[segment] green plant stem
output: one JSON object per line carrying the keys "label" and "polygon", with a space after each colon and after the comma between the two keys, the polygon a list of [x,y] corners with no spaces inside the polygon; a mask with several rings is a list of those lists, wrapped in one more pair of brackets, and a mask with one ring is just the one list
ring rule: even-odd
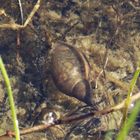
{"label": "green plant stem", "polygon": [[135,106],[130,115],[127,121],[126,120],[126,124],[125,122],[124,125],[118,135],[117,140],[125,140],[127,135],[129,134],[127,133],[131,130],[129,129],[132,129],[137,116],[140,111],[139,109],[140,107],[140,102],[138,101]]}
{"label": "green plant stem", "polygon": [[11,110],[12,116],[14,127],[15,132],[16,140],[20,140],[19,128],[18,127],[18,122],[16,114],[16,109],[15,108],[13,96],[11,87],[9,77],[8,79],[8,75],[3,62],[1,56],[0,57],[0,69],[4,79],[6,85],[9,101]]}
{"label": "green plant stem", "polygon": [[132,92],[136,84],[136,82],[140,72],[140,68],[138,67],[134,74],[133,79],[131,81],[129,90],[127,96],[125,103],[125,106],[123,112],[124,110],[122,122],[123,123],[127,122],[126,121],[128,111],[129,105],[130,107],[131,100]]}
{"label": "green plant stem", "polygon": [[130,84],[130,88],[128,92],[127,98],[125,102],[123,117],[123,124],[121,129],[118,135],[117,140],[125,140],[126,136],[128,135],[128,133],[133,126],[134,125],[134,121],[135,121],[137,116],[139,112],[140,104],[140,102],[137,102],[128,119],[126,119],[127,117],[128,108],[131,102],[131,100],[132,92],[136,84],[136,82],[139,76],[140,72],[140,67],[138,67],[137,70],[136,70],[132,80]]}

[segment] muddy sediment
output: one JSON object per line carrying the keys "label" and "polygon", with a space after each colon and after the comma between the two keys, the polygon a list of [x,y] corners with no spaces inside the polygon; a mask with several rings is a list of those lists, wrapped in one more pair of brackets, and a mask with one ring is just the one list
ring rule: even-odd
{"label": "muddy sediment", "polygon": [[[84,53],[90,65],[90,80],[93,91],[93,100],[96,102],[102,100],[102,102],[96,106],[100,110],[106,107],[115,105],[123,101],[127,94],[129,88],[129,84],[140,61],[140,52],[139,15],[139,11],[136,7],[140,7],[140,3],[138,1],[126,2],[117,0],[113,3],[112,1],[77,0],[73,1],[69,0],[60,1],[62,0],[53,1],[46,0],[42,1],[39,9],[36,13],[27,27],[19,31],[8,29],[0,28],[0,54],[2,57],[9,75],[13,92],[18,118],[20,128],[30,127],[44,122],[44,115],[50,111],[57,111],[61,117],[72,112],[77,108],[85,104],[71,97],[66,96],[59,91],[54,84],[50,74],[50,54],[52,50],[50,43],[53,40],[58,40],[63,41],[72,45]],[[74,140],[79,139],[104,139],[107,132],[116,134],[116,131],[111,131],[119,127],[121,121],[122,113],[118,111],[107,115],[96,118],[88,119],[67,125],[65,125],[54,127],[44,131],[26,135],[22,138],[25,140],[36,139],[48,140],[63,139],[70,139]],[[7,94],[4,82],[2,77],[0,74],[0,127],[1,125],[0,134],[3,134],[6,130],[13,129]],[[11,2],[3,1],[0,2],[0,9],[3,9],[8,16],[0,14],[0,24],[9,23],[13,20],[17,23],[21,24],[20,12],[17,1],[13,0]],[[25,0],[22,3],[24,18],[24,23],[36,3],[35,1]],[[105,60],[108,60],[105,69],[105,77],[103,73],[98,79],[99,74],[104,67]],[[75,112],[78,114],[90,111],[88,107]],[[140,85],[139,78],[138,80],[135,92],[139,91]],[[130,133],[130,140],[133,134],[140,131],[136,129]],[[16,43],[19,38],[20,44]]]}

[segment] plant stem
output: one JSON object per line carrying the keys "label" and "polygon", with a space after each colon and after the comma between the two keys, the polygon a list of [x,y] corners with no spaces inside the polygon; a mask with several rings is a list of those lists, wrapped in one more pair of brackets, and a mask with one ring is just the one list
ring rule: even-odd
{"label": "plant stem", "polygon": [[18,127],[18,122],[16,114],[16,111],[14,103],[13,95],[10,82],[8,75],[6,70],[2,59],[0,55],[0,69],[6,85],[8,95],[10,107],[11,108],[12,118],[14,126],[15,133],[16,137],[16,140],[20,140],[19,128]]}

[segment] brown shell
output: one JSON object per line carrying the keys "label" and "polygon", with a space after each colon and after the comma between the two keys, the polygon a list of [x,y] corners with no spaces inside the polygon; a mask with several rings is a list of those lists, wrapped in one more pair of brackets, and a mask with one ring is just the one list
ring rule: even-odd
{"label": "brown shell", "polygon": [[62,93],[63,91],[63,93],[76,98],[90,105],[92,104],[91,97],[91,90],[89,80],[89,66],[87,61],[82,53],[78,50],[72,46],[67,44],[63,42],[56,42],[53,46],[54,50],[53,48],[51,59],[51,70],[53,79],[56,86]]}

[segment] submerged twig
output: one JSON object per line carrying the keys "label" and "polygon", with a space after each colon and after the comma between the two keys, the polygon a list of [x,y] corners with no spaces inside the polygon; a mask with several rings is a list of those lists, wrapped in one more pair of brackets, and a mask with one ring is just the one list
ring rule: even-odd
{"label": "submerged twig", "polygon": [[[128,91],[129,89],[129,84],[125,82],[115,78],[116,77],[112,76],[113,75],[108,72],[104,73],[106,74],[106,79],[112,82],[116,85],[118,86],[125,91]],[[94,63],[94,68],[97,73],[101,73],[103,70],[100,68],[95,64]]]}
{"label": "submerged twig", "polygon": [[21,2],[21,0],[18,0],[20,10],[21,20],[22,26],[23,24],[23,10]]}
{"label": "submerged twig", "polygon": [[[113,112],[118,111],[124,108],[125,106],[125,100],[123,101],[117,105],[113,107],[109,107],[99,111],[94,111],[80,115],[74,115],[69,117],[65,117],[63,118],[57,119],[50,123],[38,125],[31,128],[27,128],[23,130],[20,131],[20,134],[23,135],[28,134],[34,132],[41,131],[54,126],[59,125],[72,123],[76,121],[84,120],[84,119],[92,117],[105,115]],[[140,99],[140,92],[138,92],[138,93],[132,96],[131,99],[131,103],[136,101],[136,100]],[[13,136],[14,138],[15,134],[15,133],[11,131],[9,131],[4,135],[2,136]]]}
{"label": "submerged twig", "polygon": [[[30,14],[28,16],[24,24],[22,25],[18,24],[13,21],[12,21],[9,23],[4,24],[0,24],[0,28],[6,29],[10,29],[17,30],[25,28],[29,23],[34,15],[36,13],[40,6],[41,2],[41,0],[38,0]],[[10,17],[10,16],[5,13],[6,16],[9,17]]]}

